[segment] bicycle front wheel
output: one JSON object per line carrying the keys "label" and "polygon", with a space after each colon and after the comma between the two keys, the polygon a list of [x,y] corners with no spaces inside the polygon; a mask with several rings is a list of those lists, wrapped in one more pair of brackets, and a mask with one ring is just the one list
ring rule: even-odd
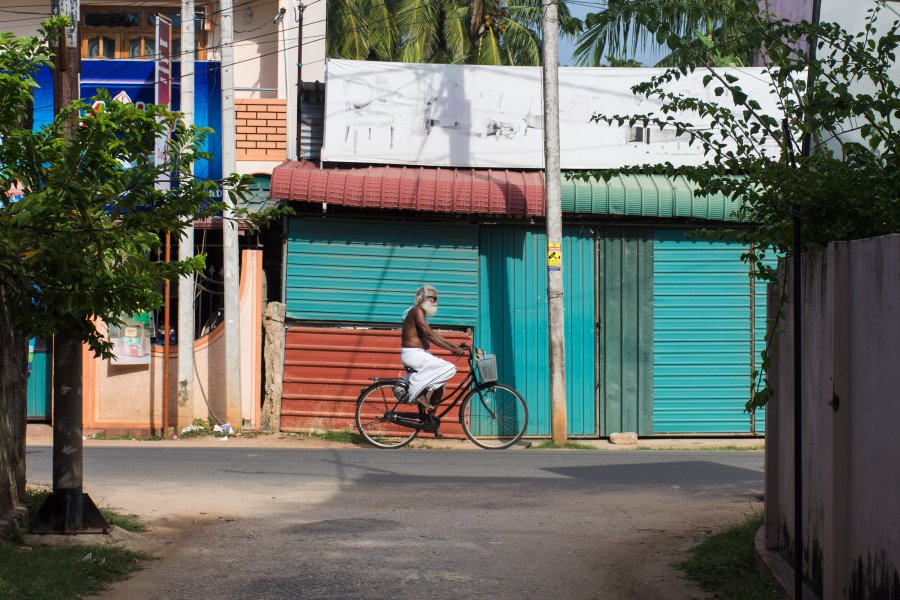
{"label": "bicycle front wheel", "polygon": [[479,447],[487,449],[505,449],[519,441],[525,432],[528,420],[528,413],[524,398],[511,386],[497,383],[475,388],[464,399],[460,409],[460,422],[467,437]]}
{"label": "bicycle front wheel", "polygon": [[369,443],[379,448],[400,448],[410,443],[419,434],[419,429],[412,429],[398,424],[391,420],[394,414],[405,409],[408,411],[415,410],[415,406],[399,402],[394,396],[392,382],[383,382],[371,386],[357,399],[355,418],[358,430],[363,438]]}

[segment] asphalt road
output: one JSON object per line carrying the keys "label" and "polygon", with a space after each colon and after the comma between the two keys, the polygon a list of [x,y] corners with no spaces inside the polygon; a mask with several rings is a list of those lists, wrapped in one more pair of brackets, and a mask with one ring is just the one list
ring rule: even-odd
{"label": "asphalt road", "polygon": [[[421,450],[214,448],[155,448],[151,443],[140,447],[86,448],[85,487],[95,501],[148,518],[160,538],[163,558],[130,580],[117,585],[103,598],[216,598],[518,598],[706,598],[706,594],[682,578],[673,564],[709,532],[738,521],[761,507],[763,455],[760,451],[736,452],[635,451],[631,452],[513,450],[500,452]],[[50,483],[51,448],[28,448],[28,481]]]}

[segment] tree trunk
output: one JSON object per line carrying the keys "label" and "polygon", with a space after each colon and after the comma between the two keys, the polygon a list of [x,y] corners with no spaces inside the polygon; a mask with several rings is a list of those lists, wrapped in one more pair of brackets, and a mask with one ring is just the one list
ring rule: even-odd
{"label": "tree trunk", "polygon": [[26,476],[25,471],[25,437],[28,377],[27,372],[27,338],[14,330],[7,306],[5,289],[0,284],[0,519],[9,512],[24,505]]}

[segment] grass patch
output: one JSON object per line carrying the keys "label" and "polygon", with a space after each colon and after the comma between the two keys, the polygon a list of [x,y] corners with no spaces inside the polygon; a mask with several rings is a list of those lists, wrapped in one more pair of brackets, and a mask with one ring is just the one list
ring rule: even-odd
{"label": "grass patch", "polygon": [[105,589],[110,583],[126,578],[132,572],[140,568],[140,561],[146,559],[147,555],[116,547],[75,545],[55,547],[45,546],[28,547],[17,544],[10,540],[0,540],[0,600],[68,600]]}
{"label": "grass patch", "polygon": [[332,442],[351,444],[363,444],[363,439],[357,431],[353,430],[326,430],[324,431],[314,431],[303,433],[294,433],[299,439],[307,439],[312,438]]}
{"label": "grass patch", "polygon": [[642,446],[639,444],[636,449],[642,451],[688,451],[692,452],[701,451],[708,451],[712,452],[725,451],[761,451],[765,449],[763,444],[752,446],[724,445],[718,446],[704,446],[682,447],[662,447]]}
{"label": "grass patch", "polygon": [[112,440],[135,441],[161,441],[167,439],[165,436],[138,436],[127,434],[111,434],[101,431],[92,435],[90,439],[99,440]]}
{"label": "grass patch", "polygon": [[588,444],[572,441],[568,441],[563,444],[556,444],[549,440],[544,440],[539,444],[530,446],[529,449],[562,449],[585,450],[597,450],[594,446]]}
{"label": "grass patch", "polygon": [[[109,524],[117,526],[129,532],[145,532],[149,530],[148,526],[135,515],[124,515],[101,507],[99,510],[104,518]],[[33,521],[38,510],[50,494],[51,490],[47,488],[37,487],[28,487],[26,490],[26,501],[28,509],[28,523]]]}
{"label": "grass patch", "polygon": [[747,518],[745,522],[718,534],[712,535],[692,550],[690,558],[678,565],[688,576],[706,589],[715,593],[717,598],[725,600],[780,600],[785,599],[772,580],[757,569],[753,546],[753,539],[763,520],[762,514],[758,513]]}
{"label": "grass patch", "polygon": [[148,531],[149,527],[135,515],[125,515],[100,507],[100,511],[105,520],[111,525],[115,525],[127,531],[131,532],[140,533]]}
{"label": "grass patch", "polygon": [[[53,546],[26,546],[19,531],[15,531],[6,539],[0,539],[0,600],[73,600],[87,594],[104,590],[111,583],[125,578],[141,566],[141,561],[148,559],[150,555],[113,546],[77,545]],[[100,510],[108,521],[130,531],[145,531],[147,526],[132,516],[124,516],[109,510]],[[27,488],[26,495],[29,522],[33,519],[37,511],[50,494],[50,490],[45,488]]]}

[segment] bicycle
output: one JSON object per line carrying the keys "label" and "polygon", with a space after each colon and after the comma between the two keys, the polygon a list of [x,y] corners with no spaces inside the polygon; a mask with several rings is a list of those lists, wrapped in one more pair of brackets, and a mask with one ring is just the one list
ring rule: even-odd
{"label": "bicycle", "polygon": [[400,448],[410,443],[422,431],[438,434],[441,421],[460,401],[459,420],[466,437],[479,447],[486,449],[505,449],[517,443],[525,433],[528,420],[528,411],[523,397],[511,386],[497,382],[495,365],[491,370],[487,363],[494,357],[476,358],[482,351],[466,346],[470,370],[465,379],[451,391],[445,390],[446,397],[432,414],[412,399],[407,399],[408,381],[404,378],[371,378],[373,383],[361,391],[356,403],[355,418],[358,431],[367,442],[379,448]]}

